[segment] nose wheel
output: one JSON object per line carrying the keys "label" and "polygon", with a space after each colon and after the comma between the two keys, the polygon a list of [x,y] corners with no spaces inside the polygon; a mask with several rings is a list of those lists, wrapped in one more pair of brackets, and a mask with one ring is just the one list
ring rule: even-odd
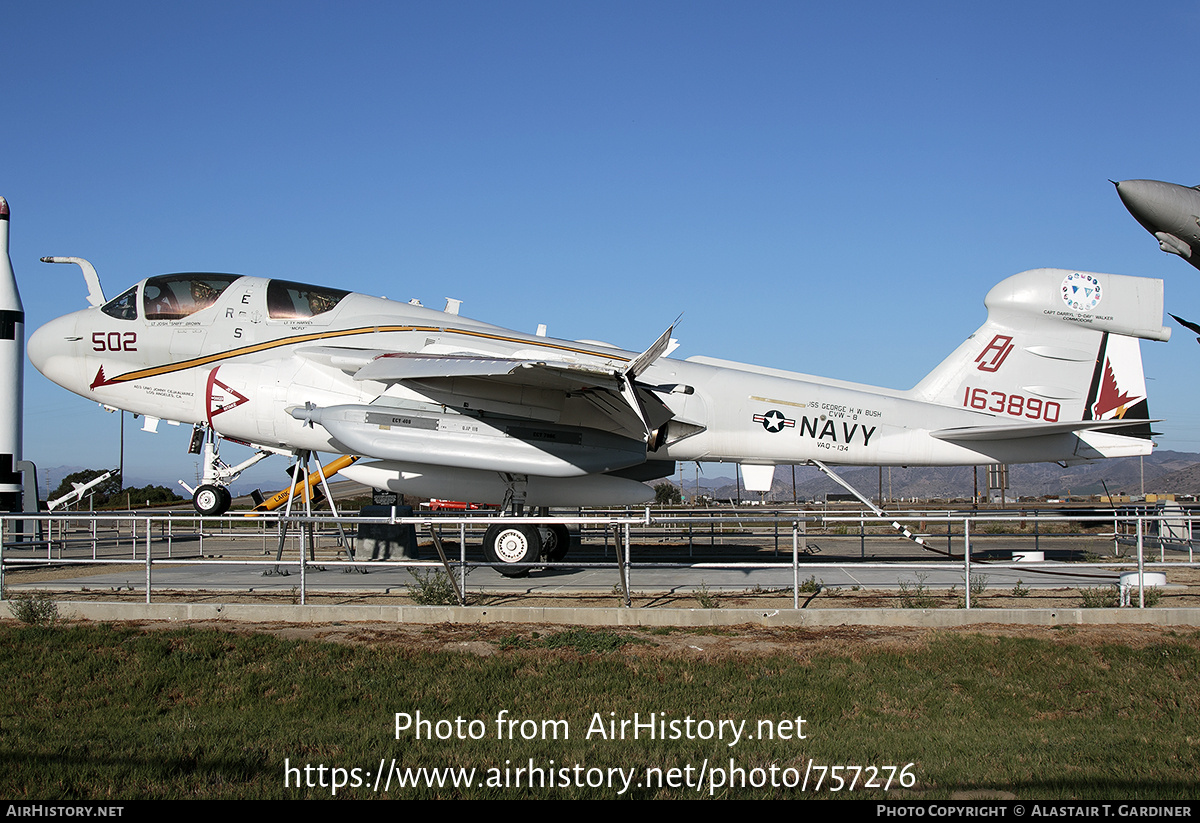
{"label": "nose wheel", "polygon": [[202,424],[198,424],[194,427],[188,451],[190,455],[203,453],[201,483],[196,489],[180,479],[179,484],[191,495],[194,508],[201,516],[219,516],[228,511],[232,503],[232,497],[227,487],[238,479],[242,472],[274,453],[265,447],[260,447],[254,456],[233,467],[221,460],[219,450],[220,437],[215,430]]}
{"label": "nose wheel", "polygon": [[232,498],[230,493],[225,487],[209,484],[204,484],[197,488],[193,495],[193,505],[197,512],[203,516],[220,516],[230,509]]}

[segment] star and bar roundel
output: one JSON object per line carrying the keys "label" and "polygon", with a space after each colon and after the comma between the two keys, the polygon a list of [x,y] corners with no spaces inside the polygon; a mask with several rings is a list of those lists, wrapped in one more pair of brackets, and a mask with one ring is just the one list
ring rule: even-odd
{"label": "star and bar roundel", "polygon": [[781,431],[785,428],[790,428],[795,426],[795,420],[787,418],[779,411],[773,409],[764,414],[757,414],[753,415],[753,421],[757,423],[761,423],[766,431],[771,432],[777,432]]}

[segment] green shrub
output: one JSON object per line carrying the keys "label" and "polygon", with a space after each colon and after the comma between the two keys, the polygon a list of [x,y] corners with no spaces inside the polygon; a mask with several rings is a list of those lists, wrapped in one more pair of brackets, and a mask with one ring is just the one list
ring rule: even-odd
{"label": "green shrub", "polygon": [[44,593],[23,592],[19,594],[9,602],[9,608],[13,616],[21,622],[30,625],[51,625],[58,622],[60,617],[56,602]]}
{"label": "green shrub", "polygon": [[930,594],[925,584],[926,576],[922,574],[917,574],[915,586],[905,581],[899,581],[900,601],[903,608],[923,609],[936,608],[938,604],[937,599]]}
{"label": "green shrub", "polygon": [[1120,601],[1120,594],[1117,586],[1106,586],[1094,588],[1080,588],[1084,608],[1114,608],[1118,606]]}
{"label": "green shrub", "polygon": [[431,569],[425,573],[417,569],[413,569],[409,571],[415,582],[405,585],[410,598],[419,605],[458,605],[459,601],[454,587],[451,580],[445,572],[439,569]]}
{"label": "green shrub", "polygon": [[718,609],[721,605],[719,601],[709,590],[705,582],[702,581],[699,587],[695,592],[695,596],[701,608],[708,609]]}

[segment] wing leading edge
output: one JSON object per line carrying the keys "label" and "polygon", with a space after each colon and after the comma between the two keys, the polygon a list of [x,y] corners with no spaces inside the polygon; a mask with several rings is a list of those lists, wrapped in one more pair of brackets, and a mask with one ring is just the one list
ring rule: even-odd
{"label": "wing leading edge", "polygon": [[[586,363],[527,357],[506,357],[467,352],[438,354],[327,346],[306,347],[296,352],[302,357],[345,372],[355,380],[403,385],[450,408],[507,416],[523,405],[522,413],[529,416],[531,407],[543,408],[546,421],[597,429],[645,444],[653,442],[656,433],[673,416],[670,410],[654,393],[653,388],[636,382],[638,377],[669,349],[672,326],[641,354],[631,359],[613,357],[618,362]],[[539,402],[525,402],[529,392],[537,393]],[[318,423],[317,416],[309,412],[304,418]]]}

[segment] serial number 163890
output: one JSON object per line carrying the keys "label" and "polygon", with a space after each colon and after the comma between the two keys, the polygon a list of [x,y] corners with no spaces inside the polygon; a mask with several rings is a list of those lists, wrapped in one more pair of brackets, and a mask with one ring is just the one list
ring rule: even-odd
{"label": "serial number 163890", "polygon": [[1061,405],[1055,401],[1044,401],[1039,398],[988,390],[981,388],[973,388],[965,387],[963,403],[965,407],[1053,423],[1058,421],[1061,413]]}

